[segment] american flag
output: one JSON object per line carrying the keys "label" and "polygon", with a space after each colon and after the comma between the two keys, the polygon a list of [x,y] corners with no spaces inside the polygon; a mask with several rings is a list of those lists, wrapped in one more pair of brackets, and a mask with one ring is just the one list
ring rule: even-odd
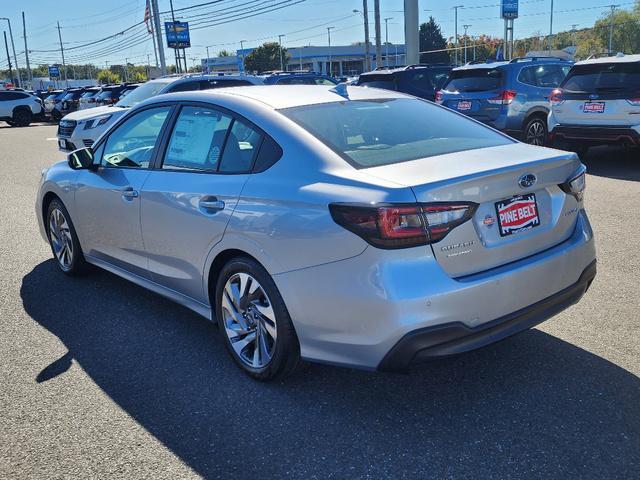
{"label": "american flag", "polygon": [[148,33],[152,34],[153,32],[153,28],[152,21],[150,24],[151,17],[150,0],[146,0],[146,5],[144,17],[144,21],[146,25]]}

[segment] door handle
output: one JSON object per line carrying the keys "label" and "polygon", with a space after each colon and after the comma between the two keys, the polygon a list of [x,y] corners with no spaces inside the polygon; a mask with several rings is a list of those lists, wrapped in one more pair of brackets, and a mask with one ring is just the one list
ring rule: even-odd
{"label": "door handle", "polygon": [[139,192],[130,187],[129,187],[122,190],[121,191],[122,197],[125,199],[130,200],[138,197],[139,196]]}
{"label": "door handle", "polygon": [[220,211],[225,208],[225,204],[223,201],[219,200],[215,197],[206,197],[201,199],[199,203],[200,208],[210,213]]}

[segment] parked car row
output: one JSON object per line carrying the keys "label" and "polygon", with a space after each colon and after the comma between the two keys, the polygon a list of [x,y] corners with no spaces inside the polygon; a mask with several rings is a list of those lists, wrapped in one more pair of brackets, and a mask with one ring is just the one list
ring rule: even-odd
{"label": "parked car row", "polygon": [[141,84],[120,84],[118,85],[110,85],[99,87],[77,87],[64,90],[59,90],[51,92],[44,100],[46,115],[53,120],[57,121],[66,115],[75,111],[99,106],[110,105],[115,103],[129,92],[136,88]]}

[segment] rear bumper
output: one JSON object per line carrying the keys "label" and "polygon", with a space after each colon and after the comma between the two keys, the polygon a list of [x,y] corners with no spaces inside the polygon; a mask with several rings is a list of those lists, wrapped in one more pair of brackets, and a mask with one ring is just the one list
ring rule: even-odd
{"label": "rear bumper", "polygon": [[605,143],[626,143],[640,145],[640,133],[635,129],[631,127],[584,126],[556,125],[550,133],[550,138],[553,140],[577,141],[594,144]]}
{"label": "rear bumper", "polygon": [[388,353],[377,368],[382,371],[392,371],[405,370],[412,364],[462,353],[491,344],[525,330],[529,329],[546,320],[579,301],[589,287],[596,274],[596,262],[595,260],[584,269],[577,282],[557,293],[523,309],[474,328],[455,322],[425,328],[413,331],[404,336]]}

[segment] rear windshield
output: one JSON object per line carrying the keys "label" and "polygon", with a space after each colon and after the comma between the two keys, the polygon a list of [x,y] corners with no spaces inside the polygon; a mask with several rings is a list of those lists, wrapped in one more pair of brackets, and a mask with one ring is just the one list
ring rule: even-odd
{"label": "rear windshield", "polygon": [[460,151],[510,144],[511,140],[461,115],[419,99],[401,98],[397,99],[379,99],[346,101],[304,106],[280,110],[280,112],[300,125],[358,169],[397,163]]}
{"label": "rear windshield", "polygon": [[500,88],[502,84],[502,71],[498,69],[488,69],[483,69],[455,70],[451,72],[448,82],[445,85],[444,90],[451,92],[476,92],[496,90]]}
{"label": "rear windshield", "polygon": [[365,86],[374,88],[378,88],[392,90],[396,89],[394,80],[392,76],[387,74],[388,75],[363,75],[359,77],[358,84],[360,86]]}
{"label": "rear windshield", "polygon": [[610,64],[599,64],[577,65],[572,68],[561,87],[565,91],[571,93],[585,93],[597,92],[599,93],[610,92],[614,93],[620,91],[631,92],[635,93],[640,91],[640,63],[612,63]]}
{"label": "rear windshield", "polygon": [[79,98],[81,94],[81,92],[77,91],[73,92],[69,92],[61,99],[64,100],[71,100]]}
{"label": "rear windshield", "polygon": [[86,91],[86,92],[82,94],[81,98],[88,98],[93,96],[97,94],[99,92],[97,91]]}

